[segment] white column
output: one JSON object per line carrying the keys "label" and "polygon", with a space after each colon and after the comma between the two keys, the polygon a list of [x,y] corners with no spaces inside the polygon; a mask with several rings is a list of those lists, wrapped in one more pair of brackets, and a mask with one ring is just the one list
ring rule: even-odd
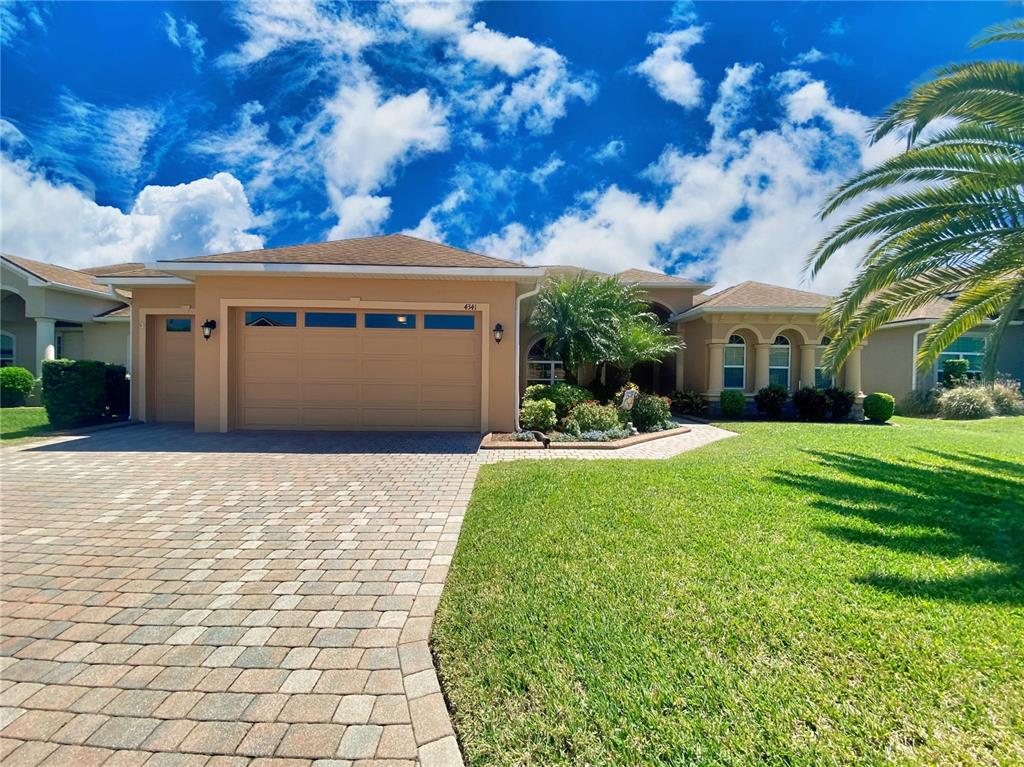
{"label": "white column", "polygon": [[36,328],[36,347],[37,375],[42,375],[42,366],[44,361],[55,359],[55,320],[48,318],[35,318]]}

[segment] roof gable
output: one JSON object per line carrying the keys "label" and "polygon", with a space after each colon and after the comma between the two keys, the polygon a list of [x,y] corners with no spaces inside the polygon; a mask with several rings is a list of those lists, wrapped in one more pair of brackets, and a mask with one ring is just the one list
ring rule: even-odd
{"label": "roof gable", "polygon": [[5,254],[1,254],[0,258],[10,264],[40,280],[58,286],[87,291],[106,297],[110,297],[109,291],[104,287],[94,283],[90,274],[58,265]]}

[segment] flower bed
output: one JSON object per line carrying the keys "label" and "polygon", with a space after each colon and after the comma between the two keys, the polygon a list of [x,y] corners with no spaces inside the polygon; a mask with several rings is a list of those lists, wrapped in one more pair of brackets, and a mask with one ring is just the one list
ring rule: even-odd
{"label": "flower bed", "polygon": [[[547,445],[538,441],[526,441],[510,433],[491,433],[486,435],[481,443],[481,449],[526,449],[530,450],[563,449],[615,450],[662,438],[688,433],[691,428],[681,425],[680,426],[660,431],[643,433],[612,441],[569,441],[556,432],[548,436],[552,439]],[[567,438],[572,435],[563,435]]]}

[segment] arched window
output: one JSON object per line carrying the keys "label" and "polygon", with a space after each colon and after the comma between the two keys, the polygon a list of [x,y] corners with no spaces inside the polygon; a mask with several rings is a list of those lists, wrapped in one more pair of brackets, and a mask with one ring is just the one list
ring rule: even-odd
{"label": "arched window", "polygon": [[561,361],[553,358],[544,340],[540,340],[532,345],[528,353],[526,382],[527,386],[534,384],[550,384],[564,380],[565,374]]}
{"label": "arched window", "polygon": [[790,386],[790,371],[791,349],[789,340],[784,336],[775,336],[769,352],[769,384],[780,384],[788,390]]}
{"label": "arched window", "polygon": [[15,357],[15,337],[11,334],[7,332],[0,332],[0,367],[14,366]]}
{"label": "arched window", "polygon": [[834,376],[826,372],[821,363],[822,356],[825,349],[831,342],[830,337],[823,337],[814,352],[815,356],[815,376],[814,387],[825,389],[833,386],[835,382]]}
{"label": "arched window", "polygon": [[731,335],[723,351],[723,375],[724,389],[745,389],[746,349],[746,343],[741,335]]}

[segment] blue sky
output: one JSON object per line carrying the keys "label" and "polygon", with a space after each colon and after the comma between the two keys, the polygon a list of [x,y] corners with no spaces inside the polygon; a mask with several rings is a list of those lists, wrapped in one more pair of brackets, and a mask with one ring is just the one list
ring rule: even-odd
{"label": "blue sky", "polygon": [[[730,284],[748,278],[806,287],[799,266],[826,226],[814,216],[825,193],[848,175],[899,150],[898,141],[870,146],[863,137],[871,118],[936,66],[954,61],[1015,55],[1008,45],[972,53],[965,43],[984,27],[1020,14],[1020,6],[1006,3],[499,3],[491,4],[163,3],[23,3],[2,4],[0,247],[6,252],[72,265],[161,258],[401,231],[530,263],[573,263],[605,270],[646,267]],[[847,279],[859,253],[853,247],[810,287],[835,291]]]}

